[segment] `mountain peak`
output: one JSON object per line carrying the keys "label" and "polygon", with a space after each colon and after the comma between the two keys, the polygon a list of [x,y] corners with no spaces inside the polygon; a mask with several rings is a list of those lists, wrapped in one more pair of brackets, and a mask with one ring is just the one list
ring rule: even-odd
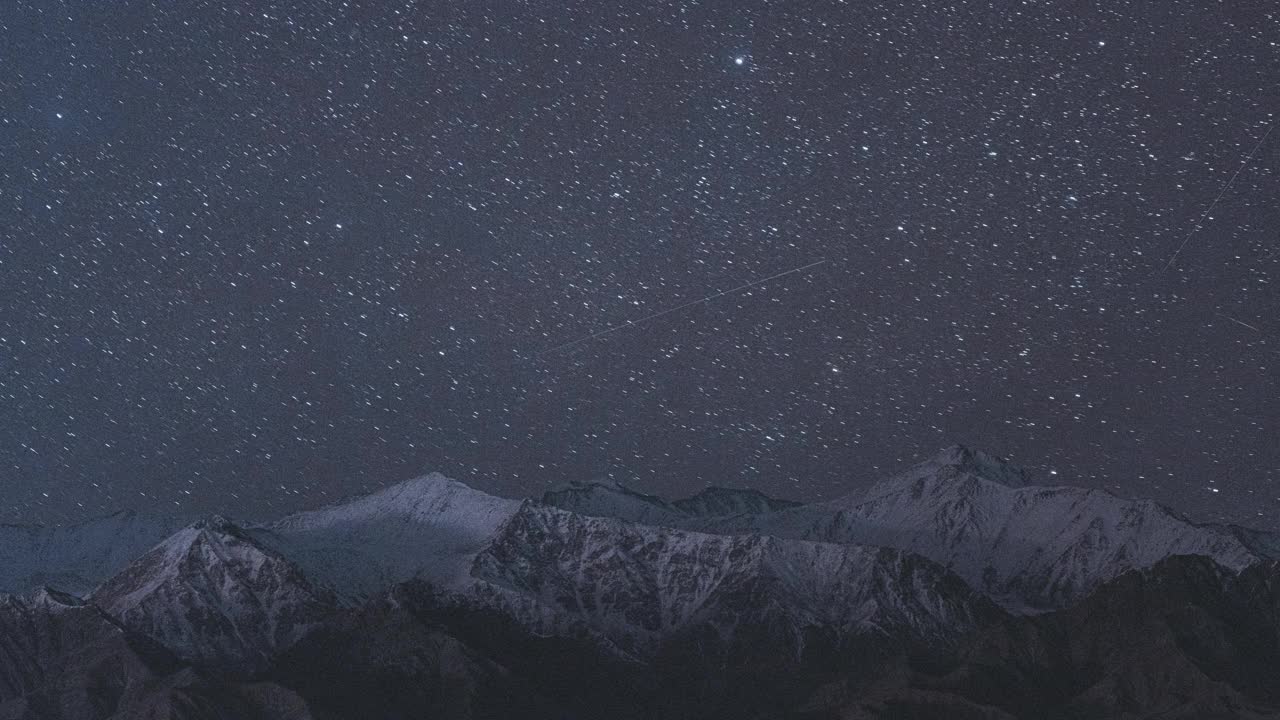
{"label": "mountain peak", "polygon": [[567,485],[555,489],[577,489],[606,488],[619,491],[629,491],[629,488],[621,482],[609,477],[605,477],[592,480],[572,480],[568,481]]}
{"label": "mountain peak", "polygon": [[368,494],[353,496],[314,510],[307,510],[284,517],[260,528],[278,531],[301,530],[314,526],[327,527],[337,523],[350,524],[388,516],[438,516],[443,513],[466,512],[469,506],[507,506],[513,512],[519,501],[494,496],[436,472],[432,472],[392,484]]}
{"label": "mountain peak", "polygon": [[571,482],[567,485],[545,492],[541,500],[542,504],[557,507],[590,516],[623,518],[631,521],[657,525],[668,525],[682,519],[685,514],[660,497],[640,493],[612,480],[600,482]]}
{"label": "mountain peak", "polygon": [[434,495],[441,492],[465,489],[469,491],[478,492],[466,484],[448,477],[438,472],[431,472],[394,483],[374,492],[371,496],[397,496],[395,497]]}
{"label": "mountain peak", "polygon": [[547,498],[552,498],[570,495],[603,495],[628,497],[646,503],[664,507],[669,504],[665,499],[637,491],[616,480],[607,478],[596,480],[571,480],[567,484],[558,486],[546,491],[543,496],[545,504]]}
{"label": "mountain peak", "polygon": [[879,481],[863,492],[856,492],[837,501],[842,505],[855,505],[906,492],[911,498],[918,499],[924,494],[942,492],[947,494],[958,493],[968,497],[973,491],[983,490],[1002,494],[1031,486],[1030,474],[998,456],[960,444],[955,444],[941,449],[932,456],[900,473]]}
{"label": "mountain peak", "polygon": [[180,530],[95,590],[90,600],[132,630],[150,636],[186,660],[222,666],[256,668],[279,649],[295,641],[328,608],[329,593],[316,590],[291,561],[262,546],[222,516],[213,516]]}
{"label": "mountain peak", "polygon": [[940,450],[930,459],[916,466],[915,470],[923,470],[935,472],[945,469],[953,469],[953,476],[971,475],[1013,488],[1023,487],[1030,484],[1030,475],[1024,470],[1012,464],[1004,458],[960,444],[954,444]]}
{"label": "mountain peak", "polygon": [[705,517],[747,515],[772,512],[799,506],[798,502],[773,498],[755,489],[736,489],[710,485],[692,496],[674,501],[672,505],[690,515],[697,517]]}
{"label": "mountain peak", "polygon": [[348,602],[365,598],[395,583],[421,576],[443,587],[464,580],[472,557],[520,505],[520,501],[491,495],[434,472],[382,488],[373,494],[356,497],[322,508],[298,513],[248,531],[251,536],[273,550],[294,559],[309,575],[339,592]]}
{"label": "mountain peak", "polygon": [[221,515],[214,515],[194,522],[190,527],[195,530],[202,530],[209,531],[220,534],[234,535],[240,532],[239,528],[227,518]]}

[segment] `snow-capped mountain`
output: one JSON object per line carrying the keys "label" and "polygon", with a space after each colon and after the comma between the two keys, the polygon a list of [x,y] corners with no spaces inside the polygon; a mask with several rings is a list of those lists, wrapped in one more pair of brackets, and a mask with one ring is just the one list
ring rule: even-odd
{"label": "snow-capped mountain", "polygon": [[675,637],[701,629],[722,646],[737,646],[747,634],[757,644],[769,637],[771,647],[802,654],[807,636],[820,632],[840,643],[861,636],[896,637],[947,644],[997,615],[993,606],[933,562],[902,551],[742,535],[718,535],[639,525],[606,518],[589,517],[527,502],[474,561],[475,596],[497,604],[543,634],[571,634],[579,626],[601,635],[628,654],[645,656]]}
{"label": "snow-capped mountain", "polygon": [[[798,506],[749,491],[713,489],[673,502],[610,484],[580,484],[544,495],[543,502],[497,498],[436,474],[417,478],[366,496],[246,529],[218,517],[181,528],[133,559],[83,600],[49,588],[22,598],[0,596],[0,718],[298,718],[417,717],[640,718],[828,716],[1035,717],[1042,706],[1090,717],[1140,717],[1173,710],[1166,697],[1187,687],[1188,706],[1221,717],[1280,717],[1280,694],[1269,689],[1280,662],[1279,537],[1245,528],[1194,524],[1157,504],[1081,488],[1036,486],[1026,473],[986,453],[955,447],[904,473],[833,501]],[[64,577],[81,588],[165,523],[122,515],[54,533],[10,527],[7,578]],[[15,557],[22,547],[47,548],[37,559]]]}
{"label": "snow-capped mountain", "polygon": [[435,473],[391,486],[379,492],[315,511],[300,513],[247,531],[255,540],[296,562],[311,579],[336,591],[348,600],[359,600],[413,578],[423,577],[446,587],[465,582],[472,559],[519,506],[521,502],[492,496]]}
{"label": "snow-capped mountain", "polygon": [[920,554],[957,573],[972,586],[1014,611],[1035,611],[1063,607],[1081,598],[1101,583],[1130,570],[1149,567],[1169,556],[1188,554],[1205,555],[1236,571],[1268,556],[1268,548],[1275,548],[1275,536],[1226,526],[1197,524],[1152,501],[1123,499],[1104,490],[1031,485],[1027,473],[994,456],[955,445],[902,474],[845,497],[766,514],[717,520],[701,525],[705,531],[755,533],[849,544],[891,547]]}
{"label": "snow-capped mountain", "polygon": [[[806,629],[830,626],[841,637],[892,629],[943,638],[974,625],[978,602],[957,579],[929,562],[900,552],[770,538],[716,535],[586,516],[534,503],[496,498],[436,474],[395,485],[378,493],[246,531],[255,540],[295,562],[310,579],[349,598],[374,597],[409,579],[423,580],[460,602],[501,609],[549,634],[594,633],[630,653],[652,648],[675,633],[699,624],[716,625],[727,638],[738,624],[765,623],[778,632],[800,637]],[[728,517],[742,510],[786,506],[753,493],[711,491],[694,497],[691,510],[667,506],[682,518]],[[626,501],[645,497],[620,489],[616,495]],[[575,603],[561,602],[565,597],[594,598]],[[587,491],[598,499],[599,485]]]}
{"label": "snow-capped mountain", "polygon": [[[593,633],[629,653],[649,651],[674,634],[698,625],[715,626],[727,641],[737,625],[756,624],[799,638],[807,629],[823,627],[844,638],[870,632],[909,631],[920,636],[950,637],[974,625],[979,603],[957,579],[928,561],[901,552],[772,538],[708,534],[583,515],[533,503],[496,498],[436,474],[401,483],[374,494],[247,531],[255,539],[298,564],[309,578],[350,598],[374,597],[409,579],[425,580],[457,601],[498,608],[549,634]],[[695,496],[684,508],[626,490],[593,485],[576,497],[617,500],[613,507],[631,505],[652,520],[649,509],[689,520],[740,516],[745,511],[788,506],[751,492],[713,491]]]}
{"label": "snow-capped mountain", "polygon": [[290,561],[263,547],[227,520],[215,517],[180,530],[98,588],[89,600],[129,629],[152,638],[184,660],[207,666],[251,668],[263,667],[277,653],[298,640],[327,614],[332,605],[331,598],[316,589]]}
{"label": "snow-capped mountain", "polygon": [[30,525],[0,525],[0,593],[25,593],[41,586],[49,585],[71,593],[84,594],[119,570],[181,526],[181,522],[173,519],[127,511],[73,525],[58,527]]}

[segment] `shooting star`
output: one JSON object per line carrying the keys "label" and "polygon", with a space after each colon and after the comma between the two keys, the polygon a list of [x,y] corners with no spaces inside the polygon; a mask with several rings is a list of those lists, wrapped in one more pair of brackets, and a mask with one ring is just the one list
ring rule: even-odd
{"label": "shooting star", "polygon": [[1258,332],[1262,332],[1260,328],[1235,318],[1216,311],[1215,315],[1234,323]]}
{"label": "shooting star", "polygon": [[1200,228],[1205,220],[1229,190],[1245,167],[1249,164],[1275,128],[1274,120],[1263,136],[1254,147],[1215,199],[1204,212],[1160,271],[1160,273],[1166,272],[1173,264],[1191,238]]}
{"label": "shooting star", "polygon": [[622,329],[639,325],[663,316],[668,315],[698,304],[704,304],[721,297],[795,273],[800,272],[824,263],[825,258],[815,262],[772,275],[723,291],[633,320],[617,324],[597,332],[553,347],[538,353],[537,357],[589,342]]}

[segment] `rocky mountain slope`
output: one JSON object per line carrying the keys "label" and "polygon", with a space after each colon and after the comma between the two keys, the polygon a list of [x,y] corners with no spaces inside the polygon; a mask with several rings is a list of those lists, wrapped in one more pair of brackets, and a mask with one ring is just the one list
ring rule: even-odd
{"label": "rocky mountain slope", "polygon": [[[1036,612],[1065,607],[1087,595],[1100,584],[1131,570],[1150,567],[1166,557],[1183,554],[1205,555],[1236,571],[1256,561],[1277,557],[1276,536],[1229,526],[1196,524],[1152,501],[1124,499],[1103,490],[1032,484],[1028,474],[995,456],[954,445],[906,472],[835,500],[768,512],[704,518],[677,518],[671,525],[717,533],[759,534],[845,544],[890,547],[919,554],[957,573],[971,585],[1014,612]],[[618,506],[596,501],[588,513],[627,517],[628,512],[610,512]]]}
{"label": "rocky mountain slope", "polygon": [[1188,554],[1204,555],[1236,571],[1267,556],[1248,546],[1230,528],[1195,524],[1153,501],[1123,499],[1104,490],[1030,485],[1025,474],[996,457],[956,446],[900,476],[876,484],[864,493],[824,505],[825,515],[810,510],[802,515],[812,523],[796,527],[794,518],[763,518],[754,526],[758,531],[838,542],[887,546],[918,553],[956,572],[970,584],[1015,611],[1062,608],[1080,599],[1099,585],[1130,570],[1150,567],[1169,556]]}
{"label": "rocky mountain slope", "polygon": [[889,637],[945,646],[998,614],[995,608],[954,576],[927,560],[902,551],[779,539],[765,536],[725,536],[637,525],[610,519],[587,517],[549,507],[525,504],[475,560],[471,573],[475,583],[466,596],[497,607],[540,634],[567,634],[577,627],[598,634],[630,656],[650,657],[671,638],[700,632],[717,645],[733,648],[766,641],[771,651],[802,655],[808,636],[818,632],[836,646],[863,636]]}
{"label": "rocky mountain slope", "polygon": [[9,720],[81,720],[147,718],[169,718],[177,720],[312,720],[305,700],[291,690],[272,682],[211,677],[195,668],[183,665],[176,657],[147,636],[131,632],[97,606],[56,591],[42,589],[26,597],[0,596],[0,717]]}
{"label": "rocky mountain slope", "polygon": [[[1089,598],[1069,609],[1036,616],[1006,618],[976,634],[958,663],[933,672],[907,671],[888,678],[873,692],[856,693],[842,709],[844,717],[888,717],[927,710],[939,716],[1078,718],[1274,718],[1280,716],[1280,686],[1275,681],[1280,656],[1280,568],[1274,562],[1260,563],[1236,573],[1202,556],[1176,556],[1104,584]],[[838,684],[825,690],[833,696],[840,692]]]}
{"label": "rocky mountain slope", "polygon": [[155,640],[185,661],[206,667],[254,670],[266,666],[281,649],[289,647],[319,622],[333,605],[332,598],[315,589],[292,562],[261,546],[225,519],[215,518],[188,527],[169,537],[96,590],[89,598],[94,605],[132,631]]}

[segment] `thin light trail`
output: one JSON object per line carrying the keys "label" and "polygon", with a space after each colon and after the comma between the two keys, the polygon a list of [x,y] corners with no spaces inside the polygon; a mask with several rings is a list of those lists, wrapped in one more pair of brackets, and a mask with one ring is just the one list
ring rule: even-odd
{"label": "thin light trail", "polygon": [[817,261],[763,278],[723,291],[633,320],[617,324],[600,331],[562,344],[540,352],[537,357],[589,342],[622,329],[633,327],[676,312],[695,305],[707,303],[718,298],[795,273],[800,272],[824,263],[826,258]]}
{"label": "thin light trail", "polygon": [[1245,167],[1249,164],[1275,128],[1274,120],[1265,133],[1239,167],[1215,199],[1204,212],[1160,271],[1160,273],[1166,272],[1172,265],[1193,236],[1200,228],[1208,216],[1230,189]]}
{"label": "thin light trail", "polygon": [[1215,315],[1234,323],[1258,332],[1262,332],[1261,329],[1243,321],[1221,313],[1215,312]]}

